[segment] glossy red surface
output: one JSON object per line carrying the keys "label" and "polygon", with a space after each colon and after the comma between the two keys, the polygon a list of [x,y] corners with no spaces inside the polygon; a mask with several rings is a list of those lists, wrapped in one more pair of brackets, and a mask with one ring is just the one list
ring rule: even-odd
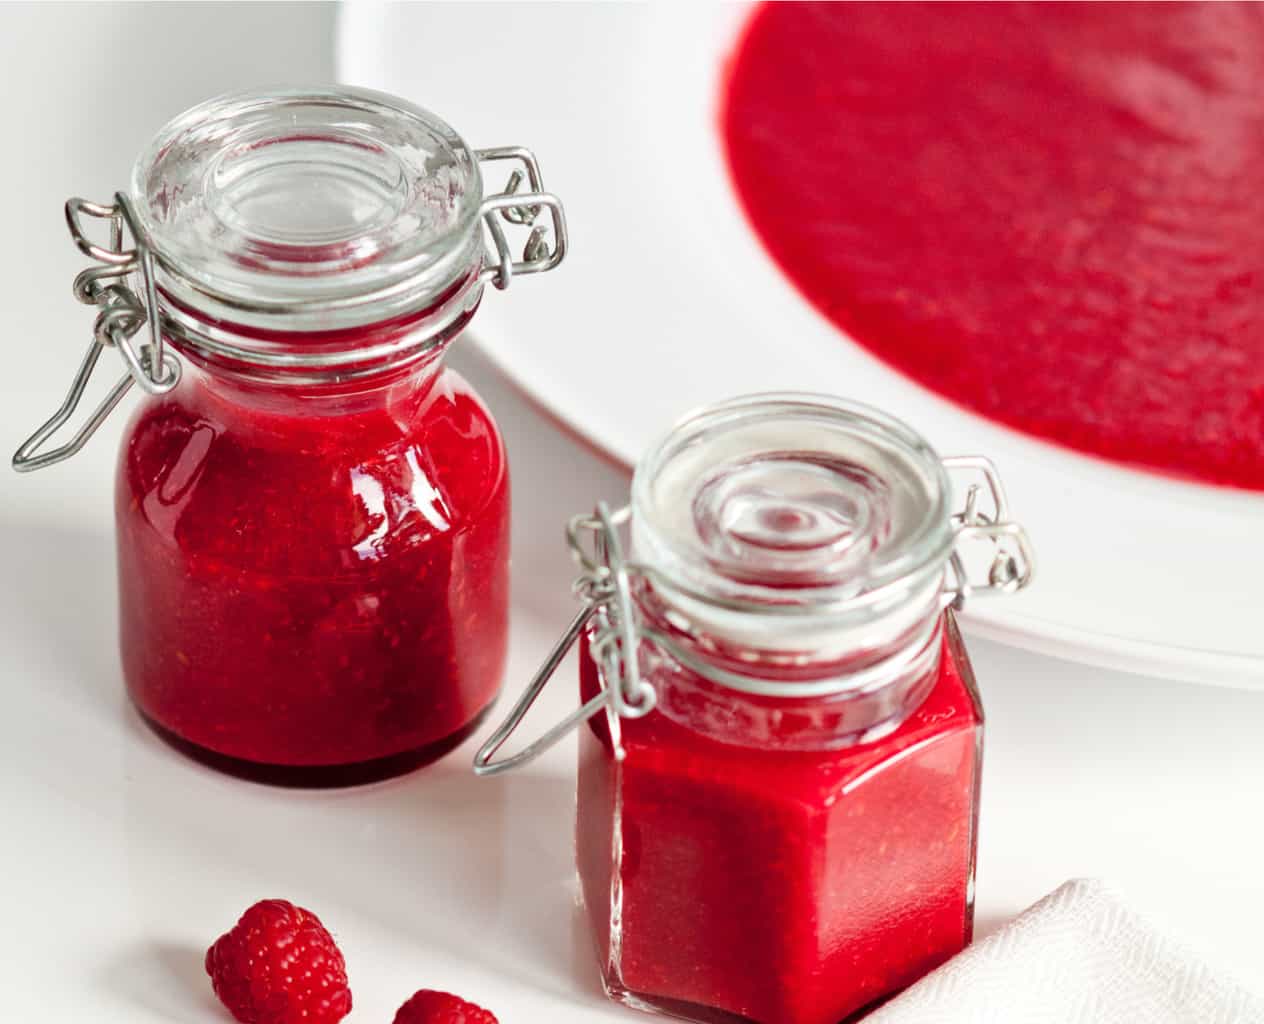
{"label": "glossy red surface", "polygon": [[[786,752],[722,744],[676,724],[659,712],[621,725],[626,761],[615,762],[604,720],[581,730],[576,851],[583,892],[611,995],[702,1021],[750,1020],[765,1024],[829,1024],[907,985],[960,950],[970,940],[981,717],[966,656],[951,626],[932,695],[887,739],[836,751]],[[581,658],[581,685],[585,698],[598,688],[597,670],[587,656]],[[620,906],[621,924],[612,924],[614,905]]]}
{"label": "glossy red surface", "polygon": [[1088,453],[1208,482],[1264,490],[1264,234],[1260,225],[1257,171],[1264,154],[1264,8],[1251,4],[773,4],[756,12],[732,61],[721,127],[737,192],[766,249],[808,299],[855,340],[918,382],[987,417]]}
{"label": "glossy red surface", "polygon": [[498,691],[507,643],[509,492],[504,447],[490,415],[460,378],[434,364],[422,371],[357,391],[296,393],[292,387],[235,385],[191,371],[172,396],[148,401],[135,415],[124,445],[116,487],[123,666],[130,694],[142,713],[182,746],[224,768],[293,784],[337,784],[397,773],[443,752],[470,728]]}

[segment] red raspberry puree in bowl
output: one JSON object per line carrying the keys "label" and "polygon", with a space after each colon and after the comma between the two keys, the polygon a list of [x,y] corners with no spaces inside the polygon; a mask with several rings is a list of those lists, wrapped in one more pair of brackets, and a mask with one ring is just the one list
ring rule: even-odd
{"label": "red raspberry puree in bowl", "polygon": [[1084,452],[1205,482],[1264,490],[1264,204],[1259,181],[1264,159],[1264,8],[1248,4],[826,4],[762,6],[751,19],[732,63],[722,110],[722,130],[736,190],[763,245],[805,296],[851,337],[897,369],[976,413]]}

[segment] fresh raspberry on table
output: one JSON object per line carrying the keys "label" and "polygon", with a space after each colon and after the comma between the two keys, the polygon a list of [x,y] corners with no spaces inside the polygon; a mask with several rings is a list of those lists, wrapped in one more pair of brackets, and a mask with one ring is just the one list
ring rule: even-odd
{"label": "fresh raspberry on table", "polygon": [[395,1016],[393,1024],[498,1024],[497,1018],[489,1011],[449,993],[423,989],[418,991],[400,1007]]}
{"label": "fresh raspberry on table", "polygon": [[343,955],[317,916],[284,900],[263,900],[250,907],[231,930],[219,938],[206,952],[205,967],[217,996],[233,1016],[243,1024],[338,1024],[353,1007]]}

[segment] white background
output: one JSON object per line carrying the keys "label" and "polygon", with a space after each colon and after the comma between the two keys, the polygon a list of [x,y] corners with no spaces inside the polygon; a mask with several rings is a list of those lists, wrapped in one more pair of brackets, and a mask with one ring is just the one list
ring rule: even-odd
{"label": "white background", "polygon": [[[121,1024],[224,1022],[200,967],[204,949],[254,899],[282,896],[311,907],[334,929],[347,956],[357,1007],[350,1022],[386,1022],[416,987],[451,988],[493,1008],[504,1024],[637,1019],[602,1000],[585,929],[572,911],[572,749],[566,745],[524,773],[478,781],[467,771],[472,744],[413,777],[362,790],[300,794],[225,779],[179,758],[147,733],[123,698],[114,648],[115,609],[109,487],[121,411],[74,461],[29,477],[0,471],[0,671],[7,703],[1,724],[0,971],[5,1020]],[[1259,923],[1264,916],[1263,695],[1141,679],[1030,655],[976,639],[971,646],[989,716],[978,888],[979,928],[986,934],[1069,876],[1102,875],[1121,885],[1137,906],[1264,993]],[[72,301],[69,281],[82,264],[61,223],[61,203],[72,193],[103,200],[124,184],[133,154],[168,116],[211,94],[248,85],[329,78],[334,11],[302,5],[97,7],[0,7],[0,80],[6,100],[0,177],[8,230],[0,255],[7,370],[0,381],[0,442],[10,452],[59,401],[88,339],[91,312]],[[627,483],[504,384],[466,339],[455,359],[496,411],[509,441],[515,477],[515,614],[508,689],[519,688],[569,616],[569,566],[559,535],[564,517],[602,497],[619,501]],[[538,722],[567,708],[574,696],[570,666],[540,705]],[[566,271],[522,286],[554,289]]]}

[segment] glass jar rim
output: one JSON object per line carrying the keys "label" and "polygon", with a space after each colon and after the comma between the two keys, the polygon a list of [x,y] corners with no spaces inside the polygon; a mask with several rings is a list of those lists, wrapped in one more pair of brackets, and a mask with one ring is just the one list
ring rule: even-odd
{"label": "glass jar rim", "polygon": [[[685,596],[692,602],[713,603],[729,610],[789,618],[848,615],[869,609],[875,612],[900,601],[900,595],[923,594],[930,583],[941,579],[955,540],[950,508],[952,487],[942,459],[922,436],[902,421],[866,404],[820,393],[768,392],[741,396],[701,408],[685,416],[650,445],[635,467],[631,489],[631,517],[634,560],[645,568],[653,584]],[[788,587],[756,580],[737,578],[717,566],[704,549],[669,523],[672,499],[656,493],[672,460],[691,452],[700,473],[713,464],[696,456],[699,446],[759,423],[792,424],[815,421],[837,436],[872,439],[893,458],[889,466],[925,486],[895,544],[877,544],[875,558],[865,559],[838,577]],[[729,463],[742,452],[739,446],[726,452]]]}
{"label": "glass jar rim", "polygon": [[483,183],[477,155],[454,130],[434,114],[399,98],[369,90],[341,87],[250,90],[224,95],[197,105],[168,122],[139,155],[133,168],[130,199],[155,260],[158,291],[186,309],[194,309],[213,321],[276,331],[323,332],[373,324],[421,309],[480,266],[484,254],[480,226]]}

